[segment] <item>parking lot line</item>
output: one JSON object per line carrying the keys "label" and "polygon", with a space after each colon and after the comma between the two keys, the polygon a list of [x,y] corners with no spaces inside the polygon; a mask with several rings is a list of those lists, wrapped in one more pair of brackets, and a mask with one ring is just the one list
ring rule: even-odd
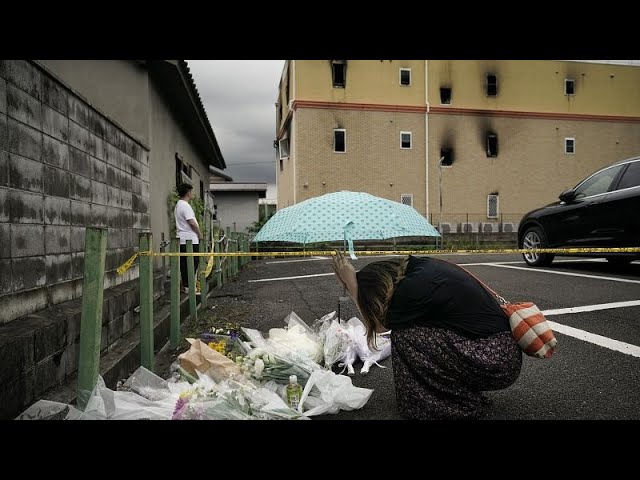
{"label": "parking lot line", "polygon": [[327,276],[331,276],[335,275],[332,271],[331,273],[313,274],[297,276],[282,277],[268,278],[264,279],[248,280],[247,283],[266,282],[270,281],[289,280],[293,280],[305,278],[318,277]]}
{"label": "parking lot line", "polygon": [[559,315],[594,311],[601,310],[636,306],[640,306],[640,300],[632,300],[634,301],[615,302],[603,304],[588,305],[576,307],[546,310],[542,312],[545,316]]}
{"label": "parking lot line", "polygon": [[640,347],[589,332],[551,321],[548,321],[550,327],[556,332],[600,346],[629,355],[640,358]]}
{"label": "parking lot line", "polygon": [[328,257],[313,256],[313,257],[303,259],[293,260],[270,261],[264,262],[267,264],[283,264],[288,263],[305,262],[310,261],[327,260],[330,258]]}
{"label": "parking lot line", "polygon": [[551,270],[527,267],[519,267],[510,265],[506,265],[498,263],[484,263],[476,265],[483,265],[501,268],[506,268],[522,270],[535,273],[547,273],[561,275],[580,277],[594,279],[614,281],[625,283],[629,283],[640,284],[640,280],[636,280],[621,278],[576,273],[555,271]]}

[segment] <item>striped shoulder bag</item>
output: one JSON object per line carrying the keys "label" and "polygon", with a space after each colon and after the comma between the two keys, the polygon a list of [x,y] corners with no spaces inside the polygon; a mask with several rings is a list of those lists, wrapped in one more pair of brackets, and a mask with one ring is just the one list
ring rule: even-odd
{"label": "striped shoulder bag", "polygon": [[551,357],[556,349],[557,343],[554,333],[539,308],[532,302],[509,303],[504,298],[494,291],[469,271],[458,265],[462,269],[477,280],[485,289],[493,295],[508,318],[512,333],[519,346],[527,355],[542,359]]}

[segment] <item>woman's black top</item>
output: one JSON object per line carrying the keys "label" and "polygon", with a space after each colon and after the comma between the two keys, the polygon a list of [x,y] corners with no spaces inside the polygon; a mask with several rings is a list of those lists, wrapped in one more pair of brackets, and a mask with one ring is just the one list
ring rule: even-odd
{"label": "woman's black top", "polygon": [[390,329],[419,325],[450,329],[468,338],[474,339],[487,337],[496,333],[510,330],[508,319],[493,296],[473,277],[458,266],[442,260],[426,257],[418,257],[410,256],[405,276],[398,284],[389,305],[385,326]]}

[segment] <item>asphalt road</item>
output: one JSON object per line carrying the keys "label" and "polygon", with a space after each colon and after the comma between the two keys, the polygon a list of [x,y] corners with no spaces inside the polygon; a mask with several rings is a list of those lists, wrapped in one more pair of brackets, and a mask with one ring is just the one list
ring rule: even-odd
{"label": "asphalt road", "polygon": [[[510,301],[534,301],[542,311],[634,301],[638,304],[570,313],[548,315],[548,320],[574,328],[566,333],[556,332],[560,347],[551,360],[539,360],[525,356],[521,374],[516,383],[508,389],[487,393],[493,403],[485,419],[640,419],[640,356],[640,348],[640,262],[621,267],[609,265],[605,260],[558,257],[552,266],[541,269],[527,267],[519,255],[444,255],[439,257],[462,264]],[[300,261],[274,258],[251,262],[240,274],[238,279],[218,291],[215,295],[232,295],[248,307],[247,323],[265,332],[270,328],[283,326],[285,317],[293,310],[310,325],[316,319],[336,309],[342,290],[332,273],[328,259],[307,259]],[[391,358],[383,362],[385,370],[374,365],[367,376],[359,374],[361,363],[355,364],[357,374],[352,378],[355,385],[375,390],[369,401],[361,410],[314,418],[323,419],[401,419],[396,409]],[[343,319],[358,315],[355,307],[350,301],[342,305]],[[364,257],[354,262],[357,269],[380,258]],[[281,280],[274,280],[283,277],[303,277]],[[216,305],[213,297],[209,305]]]}

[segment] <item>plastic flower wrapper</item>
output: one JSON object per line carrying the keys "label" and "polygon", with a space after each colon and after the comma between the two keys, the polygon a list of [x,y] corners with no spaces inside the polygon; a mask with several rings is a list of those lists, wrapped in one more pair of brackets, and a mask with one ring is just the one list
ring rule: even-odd
{"label": "plastic flower wrapper", "polygon": [[268,339],[270,343],[282,349],[287,349],[307,358],[316,363],[322,362],[323,357],[322,344],[320,340],[313,340],[300,325],[294,325],[288,329],[276,328],[269,329],[269,335]]}
{"label": "plastic flower wrapper", "polygon": [[336,320],[332,320],[328,328],[325,332],[323,352],[324,354],[324,366],[330,369],[334,363],[337,363],[345,359],[347,352],[353,343],[352,338],[347,331],[345,325],[340,323]]}
{"label": "plastic flower wrapper", "polygon": [[254,419],[273,420],[293,420],[297,419],[306,420],[308,418],[298,411],[291,409],[279,395],[273,391],[265,387],[248,382],[241,382],[231,379],[229,379],[217,385],[218,395],[248,414]]}
{"label": "plastic flower wrapper", "polygon": [[339,373],[343,373],[346,369],[349,376],[355,375],[355,371],[353,365],[359,358],[358,353],[357,346],[352,336],[352,341],[350,342],[344,355],[343,362],[339,363],[338,366],[342,367],[342,371]]}
{"label": "plastic flower wrapper", "polygon": [[331,324],[332,320],[337,320],[336,313],[338,312],[334,311],[316,320],[313,324],[313,328],[312,326],[313,331],[317,334],[319,338],[323,341],[326,334],[326,330],[328,329]]}
{"label": "plastic flower wrapper", "polygon": [[343,375],[338,375],[329,370],[317,370],[312,373],[303,391],[299,405],[299,412],[303,413],[307,416],[312,416],[324,414],[333,414],[337,413],[341,410],[352,410],[362,408],[367,402],[373,392],[373,390],[353,386],[351,378]]}
{"label": "plastic flower wrapper", "polygon": [[347,330],[355,341],[358,355],[364,364],[360,372],[362,374],[367,374],[373,364],[377,365],[382,368],[386,368],[378,363],[391,355],[391,348],[390,331],[383,334],[376,334],[376,345],[377,349],[371,349],[368,344],[366,338],[366,329],[363,323],[357,317],[353,317],[347,323]]}

